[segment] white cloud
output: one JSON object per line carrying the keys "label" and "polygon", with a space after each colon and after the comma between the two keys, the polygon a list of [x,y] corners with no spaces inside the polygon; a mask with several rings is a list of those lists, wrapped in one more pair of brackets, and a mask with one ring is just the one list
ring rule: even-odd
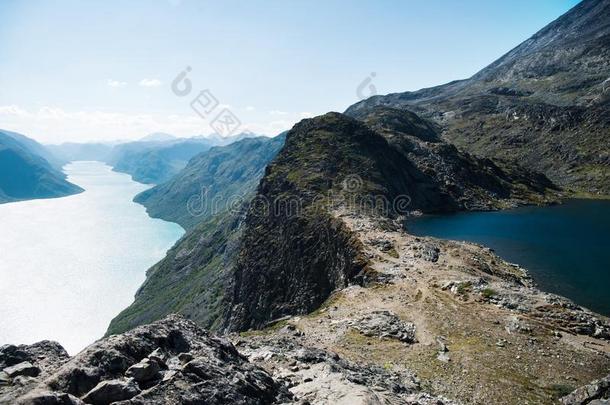
{"label": "white cloud", "polygon": [[211,132],[207,123],[195,115],[132,113],[134,114],[94,110],[68,111],[61,108],[50,106],[45,106],[36,110],[26,110],[14,105],[0,106],[0,119],[2,123],[2,128],[22,133],[44,143],[79,142],[86,142],[104,140],[108,141],[118,139],[132,139],[140,137],[152,132],[166,132],[181,136],[190,136],[194,134],[207,133]]}
{"label": "white cloud", "polygon": [[247,111],[254,111],[255,109],[255,107],[253,106],[246,106],[245,109]]}
{"label": "white cloud", "polygon": [[15,105],[8,105],[6,106],[0,106],[0,115],[25,116],[26,116],[28,112]]}
{"label": "white cloud", "polygon": [[272,110],[268,112],[270,113],[268,114],[273,115],[286,115],[289,113],[279,110]]}
{"label": "white cloud", "polygon": [[309,112],[300,112],[299,115],[299,117],[303,119],[306,118],[310,118],[314,116],[313,113]]}
{"label": "white cloud", "polygon": [[142,79],[138,84],[143,87],[159,87],[162,83],[160,80],[156,79],[150,79],[144,78],[146,79]]}
{"label": "white cloud", "polygon": [[114,88],[123,87],[127,85],[127,83],[126,82],[110,79],[107,80],[107,85]]}
{"label": "white cloud", "polygon": [[[165,132],[184,137],[199,134],[209,134],[213,132],[208,121],[202,119],[195,114],[165,114],[133,113],[93,110],[84,110],[72,111],[54,106],[45,106],[35,110],[28,110],[16,105],[0,106],[0,120],[2,128],[22,133],[44,143],[111,141],[119,139],[136,139],[153,132]],[[255,133],[273,136],[292,127],[299,119],[283,118],[279,120],[244,123],[239,130],[249,130]]]}

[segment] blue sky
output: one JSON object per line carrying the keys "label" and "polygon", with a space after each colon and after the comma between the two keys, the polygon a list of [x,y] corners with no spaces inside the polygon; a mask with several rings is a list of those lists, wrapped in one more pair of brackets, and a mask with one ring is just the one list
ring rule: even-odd
{"label": "blue sky", "polygon": [[[522,0],[500,1],[479,0],[339,1],[202,1],[188,0],[78,1],[4,0],[0,2],[0,128],[18,131],[46,143],[139,138],[151,132],[161,131],[186,136],[212,133],[208,121],[194,113],[189,103],[200,91],[208,88],[220,104],[216,109],[229,108],[242,123],[240,128],[273,136],[303,118],[331,111],[341,111],[358,100],[357,86],[374,72],[373,84],[379,94],[423,88],[471,76],[579,2],[577,0]],[[192,69],[188,76],[194,90],[186,97],[177,97],[171,90],[170,83],[188,65]]]}

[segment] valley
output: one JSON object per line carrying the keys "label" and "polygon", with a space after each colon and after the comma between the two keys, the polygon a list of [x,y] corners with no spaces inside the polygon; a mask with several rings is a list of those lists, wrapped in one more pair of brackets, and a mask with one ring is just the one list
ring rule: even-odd
{"label": "valley", "polygon": [[[602,405],[610,401],[610,328],[608,232],[610,213],[610,120],[610,0],[584,0],[470,78],[419,90],[377,95],[372,73],[358,87],[357,94],[367,87],[373,93],[340,112],[302,113],[289,130],[261,136],[244,129],[238,115],[254,114],[258,107],[223,104],[208,136],[177,137],[162,131],[120,142],[59,144],[45,147],[10,134],[0,140],[48,171],[31,182],[36,190],[46,190],[50,178],[63,198],[49,200],[41,193],[11,199],[5,196],[11,182],[0,183],[0,224],[11,230],[0,238],[0,250],[8,252],[1,263],[0,324],[0,349],[0,404],[304,404],[382,405],[533,404]],[[189,64],[171,82],[172,97],[189,96],[198,75]],[[189,104],[204,121],[220,103],[208,88]],[[128,88],[127,81],[107,80],[111,91]],[[266,113],[278,120],[296,114],[274,109]],[[138,87],[157,88],[162,81],[143,79]],[[66,162],[66,177],[56,169]],[[222,134],[223,123],[234,132]]]}

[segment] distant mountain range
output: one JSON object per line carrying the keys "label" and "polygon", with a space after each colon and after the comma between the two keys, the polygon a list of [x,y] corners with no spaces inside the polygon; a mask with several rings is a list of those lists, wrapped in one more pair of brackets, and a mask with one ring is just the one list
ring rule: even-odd
{"label": "distant mountain range", "polygon": [[66,176],[60,171],[58,162],[44,147],[33,140],[15,132],[7,131],[0,131],[0,203],[40,198],[49,198],[65,196],[83,191],[80,187],[66,181]]}
{"label": "distant mountain range", "polygon": [[468,151],[482,156],[512,159],[529,168],[543,172],[554,182],[577,192],[610,195],[610,152],[608,146],[610,130],[610,2],[606,0],[585,0],[471,78],[421,90],[372,97],[348,108],[346,114],[357,117],[378,105],[411,110],[432,121],[441,128],[443,138]]}
{"label": "distant mountain range", "polygon": [[230,137],[221,137],[213,134],[209,137],[178,138],[166,133],[153,133],[135,142],[111,143],[76,143],[72,142],[55,145],[43,145],[21,134],[5,130],[0,130],[0,196],[0,203],[39,198],[59,197],[83,191],[80,187],[67,182],[61,170],[63,165],[75,160],[96,160],[112,165],[115,171],[128,173],[137,181],[150,184],[160,184],[170,179],[184,168],[192,157],[217,145],[227,145],[239,140],[257,136],[249,131]]}
{"label": "distant mountain range", "polygon": [[173,139],[166,141],[140,141],[121,144],[114,147],[105,161],[112,166],[115,171],[130,174],[134,180],[144,183],[157,184],[168,180],[182,169],[193,156],[210,148],[214,145],[206,139]]}
{"label": "distant mountain range", "polygon": [[58,145],[49,145],[48,149],[63,163],[76,160],[96,160],[105,162],[113,167],[115,171],[130,174],[135,181],[151,184],[159,184],[168,180],[178,173],[188,162],[192,157],[214,146],[227,145],[241,139],[258,136],[250,132],[245,132],[229,137],[223,137],[213,134],[206,137],[200,136],[188,138],[179,138],[167,133],[153,133],[136,141],[115,143],[66,143]]}
{"label": "distant mountain range", "polygon": [[157,142],[172,141],[178,138],[174,137],[176,136],[166,133],[160,132],[155,132],[157,133],[152,133],[139,139],[140,142]]}
{"label": "distant mountain range", "polygon": [[54,157],[64,164],[72,161],[81,160],[95,160],[104,162],[108,160],[113,150],[113,145],[105,143],[71,143],[71,142],[58,145],[45,145],[46,149],[52,153]]}

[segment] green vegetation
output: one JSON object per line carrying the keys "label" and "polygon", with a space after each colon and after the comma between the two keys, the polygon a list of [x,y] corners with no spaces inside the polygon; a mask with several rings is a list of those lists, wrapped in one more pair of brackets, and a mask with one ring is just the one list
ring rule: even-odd
{"label": "green vegetation", "polygon": [[554,399],[558,399],[567,395],[571,393],[576,387],[573,386],[568,384],[553,384],[546,390],[548,390]]}
{"label": "green vegetation", "polygon": [[469,281],[465,282],[463,282],[458,284],[457,289],[457,294],[462,296],[467,297],[469,292],[471,291],[472,283]]}
{"label": "green vegetation", "polygon": [[484,289],[483,289],[481,294],[485,299],[489,299],[493,297],[497,294],[496,291],[490,288],[486,288]]}
{"label": "green vegetation", "polygon": [[392,248],[385,252],[389,255],[394,258],[399,258],[399,254],[395,248],[393,246]]}

